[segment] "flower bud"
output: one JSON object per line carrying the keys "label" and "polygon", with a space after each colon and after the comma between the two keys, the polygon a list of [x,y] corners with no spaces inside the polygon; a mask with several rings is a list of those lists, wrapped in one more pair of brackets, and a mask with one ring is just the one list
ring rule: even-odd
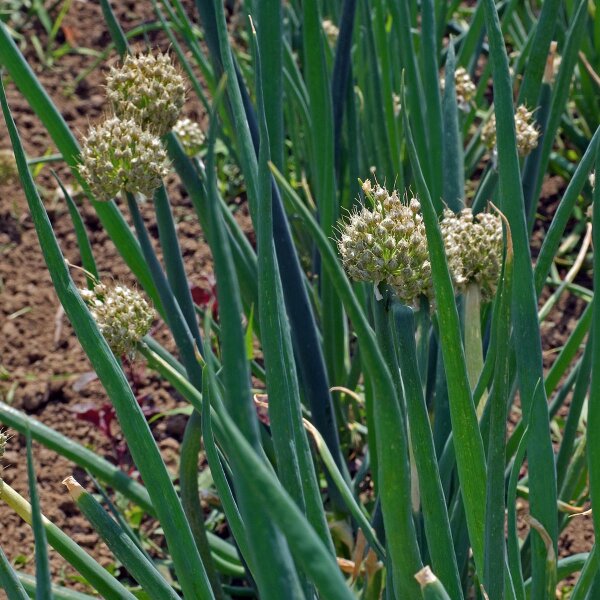
{"label": "flower bud", "polygon": [[[528,110],[525,105],[520,105],[515,112],[515,124],[517,148],[520,156],[524,157],[531,153],[537,146],[539,137],[539,131],[532,120],[533,112]],[[494,112],[482,129],[481,134],[482,141],[490,150],[495,148],[496,144],[496,121]]]}
{"label": "flower bud", "polygon": [[[468,110],[468,105],[474,97],[477,89],[468,72],[464,67],[457,67],[454,74],[455,86],[457,103],[461,108],[466,107]],[[445,88],[445,77],[440,77],[440,88],[443,92]]]}
{"label": "flower bud", "polygon": [[142,128],[150,131],[156,135],[161,136],[169,132],[177,121],[185,100],[185,88],[184,79],[172,63],[168,55],[160,53],[156,56],[150,53],[128,56],[122,66],[111,68],[107,80],[107,96],[113,107],[116,115],[124,119],[134,119]]}
{"label": "flower bud", "polygon": [[408,203],[403,203],[395,191],[391,194],[383,187],[378,184],[374,186],[367,180],[361,187],[372,204],[372,208],[363,207],[355,211],[340,227],[341,234],[338,240],[338,248],[345,268],[349,276],[358,281],[369,281],[375,283],[386,282],[393,288],[402,302],[409,305],[415,304],[421,295],[432,296],[431,273],[425,230],[420,213],[420,203],[414,198]]}
{"label": "flower bud", "polygon": [[480,287],[483,300],[490,300],[496,290],[502,262],[503,244],[502,220],[497,214],[485,213],[473,214],[471,208],[465,208],[457,214],[450,210],[445,210],[443,219],[440,225],[450,271],[456,288],[458,292],[464,292],[469,283],[477,283]]}
{"label": "flower bud", "polygon": [[331,20],[327,19],[322,21],[322,27],[326,37],[331,47],[336,45],[339,35],[339,29]]}
{"label": "flower bud", "polygon": [[121,285],[110,287],[103,284],[98,284],[91,290],[85,289],[80,292],[107,343],[116,356],[126,355],[131,356],[135,354],[135,348],[137,344],[148,332],[155,317],[155,312],[149,304],[139,292]]}
{"label": "flower bud", "polygon": [[203,132],[199,124],[187,118],[180,119],[174,126],[173,131],[178,137],[186,154],[191,157],[193,157],[199,154],[204,143],[205,137]]}
{"label": "flower bud", "polygon": [[160,184],[162,180],[170,171],[166,153],[157,137],[145,131],[133,120],[122,120],[113,117],[92,128],[84,140],[80,173],[87,181],[97,200],[108,201],[122,191],[133,193],[141,193],[149,197]]}

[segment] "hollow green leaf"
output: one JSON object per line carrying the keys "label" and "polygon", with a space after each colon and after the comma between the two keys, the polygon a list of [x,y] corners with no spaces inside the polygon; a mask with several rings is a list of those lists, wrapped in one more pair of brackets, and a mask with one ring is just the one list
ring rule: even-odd
{"label": "hollow green leaf", "polygon": [[[306,519],[286,492],[282,490],[277,480],[271,471],[258,456],[225,410],[219,414],[226,437],[223,441],[226,445],[226,449],[242,467],[239,476],[244,478],[247,484],[260,502],[264,510],[285,535],[296,560],[320,593],[320,597],[332,600],[353,599],[354,595],[347,586],[338,568],[335,560]],[[272,593],[279,594],[280,590],[272,589]],[[286,595],[291,590],[286,589]]]}
{"label": "hollow green leaf", "polygon": [[[550,436],[548,410],[544,387],[540,384],[543,378],[541,338],[537,313],[537,300],[534,283],[516,141],[512,89],[507,56],[494,0],[484,0],[485,13],[493,75],[498,157],[500,208],[508,220],[514,247],[514,269],[515,291],[512,301],[513,336],[523,409],[525,416],[531,414],[531,433],[529,438],[528,457],[530,470],[531,512],[552,541],[555,552],[557,540],[556,483],[553,451]],[[546,547],[539,534],[534,534],[532,546],[533,559],[532,564],[534,585],[531,596],[538,599],[544,585],[546,569]]]}
{"label": "hollow green leaf", "polygon": [[509,400],[511,393],[510,370],[510,347],[507,341],[510,337],[511,323],[511,301],[513,293],[513,249],[510,231],[507,227],[505,236],[506,240],[506,251],[500,291],[494,306],[496,330],[494,336],[494,341],[497,345],[493,385],[489,400],[489,439],[487,449],[486,523],[484,581],[490,600],[502,600],[508,592],[505,588],[505,570],[498,566],[506,563],[505,525],[505,476],[507,424]]}
{"label": "hollow green leaf", "polygon": [[[75,568],[93,586],[95,590],[108,600],[135,600],[134,596],[118,581],[102,567],[65,533],[47,519],[43,518],[43,523],[49,544]],[[0,498],[28,524],[32,525],[32,510],[31,505],[5,482],[0,479]]]}
{"label": "hollow green leaf", "polygon": [[483,444],[473,404],[468,379],[457,309],[454,297],[454,291],[446,261],[444,247],[436,213],[421,168],[408,119],[405,114],[404,118],[407,147],[415,178],[416,188],[420,199],[431,260],[433,285],[438,309],[439,332],[444,365],[447,376],[448,395],[458,470],[470,539],[477,571],[483,573],[485,491],[480,483],[486,479]]}
{"label": "hollow green leaf", "polygon": [[[65,587],[54,585],[53,584],[52,589],[54,600],[95,600],[97,597],[71,590]],[[36,578],[29,574],[18,571],[17,576],[26,591],[30,597],[34,598],[37,586]]]}
{"label": "hollow green leaf", "polygon": [[101,0],[100,2],[104,19],[106,23],[111,37],[120,56],[123,58],[128,51],[128,46],[127,39],[120,24],[115,15],[110,4],[109,0]]}
{"label": "hollow green leaf", "polygon": [[[600,303],[596,298],[592,305],[592,319],[591,340],[587,342],[592,344],[592,367],[591,384],[588,402],[587,431],[594,432],[596,427],[600,426],[600,383],[598,379],[600,375]],[[587,452],[590,494],[592,503],[592,513],[595,533],[598,539],[600,532],[600,481],[600,442],[595,435],[587,435]],[[600,289],[600,240],[600,185],[596,185],[593,194],[593,210],[592,223],[594,254],[593,259],[594,263],[593,276],[595,289]],[[600,173],[600,155],[597,154],[595,164],[596,173]]]}
{"label": "hollow green leaf", "polygon": [[140,584],[150,598],[154,600],[178,600],[179,597],[159,573],[155,567],[114,520],[109,516],[91,494],[84,490],[74,478],[70,477],[63,481],[76,504],[119,561],[123,564],[132,577]]}
{"label": "hollow green leaf", "polygon": [[0,546],[0,587],[6,592],[8,600],[28,600],[29,597],[26,592],[15,571],[6,556],[2,548]]}
{"label": "hollow green leaf", "polygon": [[595,543],[593,547],[581,569],[581,572],[576,584],[571,593],[570,600],[583,600],[590,598],[589,594],[600,567],[600,556]]}
{"label": "hollow green leaf", "polygon": [[560,0],[551,0],[542,4],[538,20],[535,26],[535,32],[530,51],[528,54],[526,68],[523,77],[523,81],[519,90],[518,103],[524,104],[530,108],[537,106],[544,70],[548,56],[549,49],[557,24],[557,15],[560,5]]}
{"label": "hollow green leaf", "polygon": [[[462,146],[460,142],[448,148],[448,144],[444,140],[447,129],[443,123],[442,106],[439,81],[439,63],[436,30],[434,0],[424,0],[421,4],[421,44],[422,62],[426,120],[428,127],[429,161],[431,165],[431,172],[430,191],[435,206],[444,195],[442,184],[445,178],[444,158],[448,151],[453,153],[457,150],[461,150],[455,155],[460,163],[457,174],[459,178],[462,165]],[[458,198],[462,198],[463,193],[461,189]]]}
{"label": "hollow green leaf", "polygon": [[31,435],[28,430],[26,437],[27,461],[27,467],[30,499],[31,501],[32,521],[31,525],[34,533],[35,545],[35,556],[37,585],[36,592],[36,599],[41,600],[52,599],[51,580],[46,534],[43,524],[36,478],[35,468],[33,458]]}
{"label": "hollow green leaf", "polygon": [[432,432],[417,363],[417,350],[415,342],[415,325],[413,310],[409,307],[394,303],[393,311],[398,349],[398,357],[405,393],[406,404],[411,434],[411,445],[418,477],[424,523],[432,565],[446,588],[458,600],[463,596],[450,527],[446,502],[442,488]]}
{"label": "hollow green leaf", "polygon": [[[307,0],[302,3],[303,27],[304,73],[308,95],[310,114],[310,131],[306,133],[310,136],[312,148],[311,182],[319,213],[319,221],[326,235],[331,237],[339,212],[338,200],[335,177],[333,111],[329,73],[325,57],[325,42],[319,3],[315,0]],[[323,352],[331,381],[339,381],[344,374],[345,342],[344,318],[341,304],[327,275],[323,273],[320,286],[322,307]]]}
{"label": "hollow green leaf", "polygon": [[66,437],[22,412],[0,401],[0,422],[24,435],[29,431],[33,439],[85,469],[109,485],[142,508],[149,515],[155,515],[150,498],[146,489],[112,464],[101,457],[96,453]]}
{"label": "hollow green leaf", "polygon": [[[245,355],[244,334],[241,319],[241,302],[238,283],[222,214],[219,205],[216,180],[214,146],[216,131],[216,112],[213,106],[208,137],[209,148],[206,167],[210,232],[209,240],[214,262],[221,329],[220,333],[225,406],[236,418],[239,428],[256,453],[264,456],[261,444],[256,413],[251,395],[249,366]],[[249,490],[247,480],[236,479],[236,490],[241,513],[248,531],[248,537],[253,540],[250,550],[253,557],[254,575],[258,581],[259,589],[266,599],[275,598],[276,590],[287,589],[290,598],[302,598],[302,593],[289,550],[280,530],[267,520],[257,497]],[[218,92],[213,105],[217,106],[221,96]],[[220,92],[226,83],[222,82]]]}
{"label": "hollow green leaf", "polygon": [[456,64],[454,50],[454,43],[450,42],[448,49],[445,68],[445,83],[442,101],[443,115],[443,198],[446,205],[455,212],[459,211],[463,204],[464,188],[464,155],[462,139],[460,135],[455,81],[454,77]]}
{"label": "hollow green leaf", "polygon": [[257,100],[261,140],[258,168],[258,199],[257,222],[259,281],[259,314],[268,387],[271,431],[277,456],[280,477],[286,488],[333,555],[334,549],[326,519],[312,457],[303,425],[299,386],[293,354],[290,328],[285,309],[283,291],[273,241],[273,221],[271,179],[268,163],[270,158],[269,134],[262,89],[263,73],[262,57],[255,42],[254,48]]}
{"label": "hollow green leaf", "polygon": [[540,192],[555,138],[569,93],[574,70],[577,63],[578,53],[583,37],[583,33],[588,14],[588,3],[584,0],[577,0],[577,9],[571,20],[570,26],[565,36],[565,42],[561,50],[561,63],[554,87],[548,122],[544,135],[541,140],[542,147],[540,165],[536,183],[534,198],[539,197]]}

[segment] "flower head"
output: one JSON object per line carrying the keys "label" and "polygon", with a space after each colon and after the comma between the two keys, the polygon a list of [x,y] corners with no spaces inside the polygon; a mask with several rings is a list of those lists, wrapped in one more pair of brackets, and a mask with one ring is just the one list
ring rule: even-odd
{"label": "flower head", "polygon": [[134,120],[122,120],[113,116],[96,127],[92,127],[84,141],[80,172],[87,181],[97,199],[107,201],[122,191],[150,195],[160,185],[162,180],[170,171],[166,153],[162,146],[159,138],[144,130]]}
{"label": "flower head", "polygon": [[332,47],[336,44],[339,34],[339,29],[331,20],[327,19],[322,21],[322,27],[329,43]]}
{"label": "flower head", "polygon": [[[468,72],[464,67],[457,67],[454,76],[457,101],[460,106],[468,105],[474,97],[477,89]],[[443,92],[445,86],[445,77],[440,77],[440,87]]]}
{"label": "flower head", "polygon": [[359,281],[386,282],[392,287],[403,302],[410,305],[415,303],[421,295],[432,296],[431,269],[423,220],[420,211],[420,204],[416,198],[412,198],[409,203],[403,203],[395,189],[391,194],[377,183],[374,188],[368,179],[363,185],[363,192],[372,203],[374,208],[363,207],[351,214],[348,220],[341,225],[338,247],[345,268],[351,278]]}
{"label": "flower head", "polygon": [[121,67],[111,69],[107,79],[107,95],[117,116],[127,119],[134,119],[141,127],[161,136],[169,132],[177,121],[185,100],[185,88],[184,79],[172,63],[168,55],[161,53],[157,55],[148,53],[135,56],[128,56]]}
{"label": "flower head", "polygon": [[[537,146],[540,132],[532,121],[533,111],[529,111],[525,105],[520,105],[515,112],[515,123],[517,147],[520,156],[524,157],[531,153]],[[496,123],[495,114],[492,114],[490,118],[482,129],[481,135],[483,143],[490,149],[496,148]]]}
{"label": "flower head", "polygon": [[460,104],[469,103],[475,95],[477,89],[466,69],[462,67],[458,67],[455,72],[455,82],[457,98]]}
{"label": "flower head", "polygon": [[501,218],[497,215],[489,213],[480,213],[473,215],[471,208],[465,208],[457,214],[447,208],[444,212],[444,216],[441,222],[441,230],[444,242],[449,267],[453,280],[458,291],[463,292],[469,283],[475,283],[480,286],[483,300],[490,300],[497,287],[497,283],[501,268],[503,247],[503,235]]}
{"label": "flower head", "polygon": [[204,133],[198,123],[187,118],[184,118],[177,121],[173,128],[174,133],[177,135],[187,155],[193,157],[200,153],[205,139]]}
{"label": "flower head", "polygon": [[140,293],[122,285],[116,285],[112,287],[102,284],[97,284],[93,290],[84,289],[80,292],[108,345],[117,356],[134,354],[136,345],[149,330],[155,317],[155,312]]}

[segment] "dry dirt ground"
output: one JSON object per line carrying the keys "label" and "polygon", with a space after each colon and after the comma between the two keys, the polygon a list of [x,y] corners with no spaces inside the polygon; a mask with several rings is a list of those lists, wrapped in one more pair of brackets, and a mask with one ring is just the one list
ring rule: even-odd
{"label": "dry dirt ground", "polygon": [[[98,381],[88,381],[92,369],[67,320],[61,316],[58,301],[42,256],[24,195],[17,181],[0,186],[0,399],[6,401],[128,470],[132,468],[115,419],[110,426],[112,440],[94,424],[85,420],[80,413],[98,416],[108,400]],[[78,137],[107,111],[103,90],[105,67],[93,71],[69,94],[75,77],[94,62],[94,58],[72,53],[61,58],[50,68],[41,65],[29,42],[24,48],[27,58],[64,117]],[[61,482],[67,475],[74,474],[83,483],[88,481],[86,474],[74,468],[72,464],[34,442],[34,453],[43,513],[106,566],[115,562],[110,553],[75,507]],[[206,287],[205,277],[211,274],[209,253],[190,203],[177,184],[169,185],[190,285]],[[72,4],[59,36],[68,36],[74,45],[103,51],[111,39],[104,26],[99,2],[76,2]],[[80,210],[88,230],[101,277],[133,284],[133,279],[88,202],[82,197]],[[71,264],[80,265],[75,237],[65,202],[60,197],[49,167],[45,167],[36,179],[63,251]],[[5,505],[0,505],[0,544],[10,559],[29,572],[33,572],[33,537],[29,528]],[[141,364],[136,363],[126,368],[136,395],[150,415],[182,406],[174,392]],[[33,157],[55,150],[49,137],[12,82],[7,82],[8,100],[28,154]],[[178,449],[187,416],[173,415],[158,420],[151,426],[167,464],[175,475],[178,467]],[[13,435],[2,463],[4,480],[28,498],[23,436]],[[117,12],[125,30],[152,16],[150,2],[119,2]],[[75,573],[57,553],[50,551],[54,581],[73,587],[72,577]],[[148,202],[142,209],[151,233],[156,240],[158,231],[152,221],[152,205]],[[44,41],[45,35],[39,24],[33,23],[22,32],[26,37],[36,34]],[[11,148],[3,119],[0,125],[0,149]],[[154,334],[168,345],[170,341],[164,325],[156,322]],[[184,109],[187,117],[203,119],[197,106],[192,103]],[[66,184],[73,184],[73,177],[58,165],[57,169]],[[84,285],[82,274],[74,270],[74,279]],[[109,64],[117,59],[114,52],[109,58]]]}

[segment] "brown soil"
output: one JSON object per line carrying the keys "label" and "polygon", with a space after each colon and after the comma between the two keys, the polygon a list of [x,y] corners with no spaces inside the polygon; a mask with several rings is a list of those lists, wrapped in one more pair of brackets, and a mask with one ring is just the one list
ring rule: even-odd
{"label": "brown soil", "polygon": [[[0,186],[0,398],[127,469],[132,466],[118,441],[110,440],[93,425],[76,417],[78,409],[86,403],[101,408],[108,400],[98,381],[84,382],[91,369],[66,319],[60,317],[59,304],[42,257],[25,198],[19,186],[13,183]],[[93,63],[93,57],[67,54],[50,68],[43,67],[29,42],[25,48],[26,55],[70,126],[79,135],[106,110],[102,86],[104,78],[100,70],[93,71],[76,89],[75,94],[65,95],[77,75]],[[115,562],[110,553],[72,503],[60,482],[73,472],[81,483],[89,483],[86,475],[52,452],[34,443],[37,478],[43,512],[105,566]],[[191,205],[176,183],[170,189],[190,283],[201,286],[210,271],[209,255]],[[104,27],[99,3],[74,2],[67,16],[60,36],[66,36],[77,45],[102,51],[111,40]],[[0,504],[0,544],[10,559],[28,572],[34,572],[33,537],[29,528],[5,505]],[[36,179],[63,251],[72,264],[80,264],[75,238],[65,203],[56,193],[56,185],[46,166]],[[88,203],[82,198],[80,209],[91,236],[94,251],[102,276],[133,283],[132,278]],[[7,90],[9,102],[29,156],[39,156],[54,148],[44,129],[14,86],[10,83]],[[181,405],[175,393],[139,364],[129,369],[136,395],[150,411],[161,412]],[[575,324],[583,308],[582,301],[566,295],[552,313],[551,324],[545,329],[544,348],[547,366],[551,363],[553,350],[562,345]],[[168,467],[176,474],[178,463],[178,447],[187,417],[175,415],[156,420],[152,428]],[[2,478],[28,498],[23,437],[15,434],[3,461]],[[591,517],[574,518],[561,538],[561,554],[569,554],[590,550],[592,543]],[[118,16],[125,30],[145,19],[151,18],[150,3],[130,2],[116,3]],[[75,572],[58,554],[51,550],[53,581],[80,589],[86,588],[73,580]],[[545,187],[547,202],[545,213],[551,215],[563,186],[553,180]],[[45,40],[41,27],[33,22],[23,33],[28,37],[34,33]],[[10,146],[3,121],[0,125],[0,144],[4,149]],[[155,334],[168,345],[169,340],[163,324],[157,324]],[[147,203],[142,209],[150,223],[152,208]],[[189,116],[202,117],[196,106],[187,110]],[[73,182],[64,168],[59,168],[63,181]],[[73,271],[74,278],[83,284],[81,273]],[[118,438],[118,424],[113,422],[112,432]],[[156,228],[150,226],[151,235],[157,236]],[[154,536],[154,540],[160,545],[160,536]]]}
{"label": "brown soil", "polygon": [[[42,256],[25,197],[16,181],[0,186],[0,398],[130,471],[132,466],[120,436],[117,420],[111,423],[112,440],[92,424],[77,417],[77,413],[89,407],[100,410],[108,400],[98,381],[86,381],[92,370],[67,320],[63,317]],[[42,66],[29,42],[23,50],[45,87],[78,137],[106,111],[103,91],[104,73],[97,68],[69,95],[74,78],[93,63],[93,57],[70,54],[63,57],[50,68]],[[84,485],[90,479],[70,462],[34,442],[34,455],[43,513],[104,565],[115,564],[111,554],[71,501],[61,481],[72,473]],[[210,275],[209,254],[191,204],[174,182],[169,188],[190,284],[205,287],[205,277]],[[104,26],[99,2],[72,3],[61,33],[82,47],[103,51],[111,40]],[[86,199],[82,197],[79,206],[90,236],[101,277],[133,284],[133,279]],[[56,183],[46,166],[36,180],[64,254],[73,265],[80,265],[75,235],[65,203],[56,192]],[[9,558],[26,571],[34,573],[33,537],[30,529],[3,502],[0,506],[0,544]],[[44,128],[11,81],[7,87],[8,100],[28,155],[34,157],[55,150]],[[149,413],[159,413],[182,405],[176,394],[140,363],[126,366],[135,394]],[[187,417],[173,414],[158,420],[151,426],[169,469],[176,475],[178,465],[178,449]],[[13,435],[2,463],[4,480],[28,499],[24,436]],[[118,15],[125,30],[151,16],[151,3],[119,2]],[[73,581],[75,571],[55,552],[50,550],[53,581],[84,590],[83,586]],[[158,231],[152,224],[152,205],[150,201],[141,207],[152,235],[156,240]],[[173,350],[165,325],[157,322],[153,334]],[[40,24],[33,23],[23,33],[29,38],[34,34],[46,41]],[[11,148],[3,119],[0,125],[0,143],[3,148]],[[74,184],[71,175],[59,163],[58,171],[65,183]],[[192,104],[185,110],[187,117],[202,118],[198,108]],[[73,278],[83,286],[85,280],[80,272],[72,270]],[[153,540],[160,546],[161,536],[153,535]]]}

